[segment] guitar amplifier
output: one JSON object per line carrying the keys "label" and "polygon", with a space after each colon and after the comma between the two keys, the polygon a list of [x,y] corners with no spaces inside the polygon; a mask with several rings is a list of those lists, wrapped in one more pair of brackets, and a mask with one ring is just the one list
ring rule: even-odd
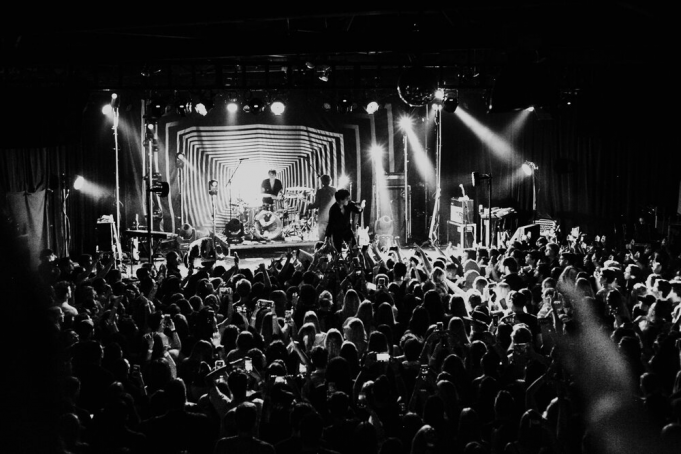
{"label": "guitar amplifier", "polygon": [[450,221],[462,224],[469,224],[474,223],[474,203],[473,199],[461,197],[461,198],[454,197],[450,199]]}
{"label": "guitar amplifier", "polygon": [[453,247],[464,249],[469,248],[473,248],[476,240],[476,224],[463,224],[451,221],[447,221],[447,241],[452,243]]}

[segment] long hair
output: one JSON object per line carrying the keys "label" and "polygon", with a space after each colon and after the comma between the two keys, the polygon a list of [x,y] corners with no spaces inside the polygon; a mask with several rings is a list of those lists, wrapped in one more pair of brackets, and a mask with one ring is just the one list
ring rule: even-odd
{"label": "long hair", "polygon": [[359,295],[357,293],[354,289],[349,289],[345,294],[343,301],[343,305],[341,311],[342,316],[346,319],[349,317],[355,316],[359,307],[360,301]]}
{"label": "long hair", "polygon": [[355,315],[355,317],[361,320],[363,324],[367,337],[373,329],[374,323],[373,309],[373,305],[369,300],[364,300],[359,306]]}

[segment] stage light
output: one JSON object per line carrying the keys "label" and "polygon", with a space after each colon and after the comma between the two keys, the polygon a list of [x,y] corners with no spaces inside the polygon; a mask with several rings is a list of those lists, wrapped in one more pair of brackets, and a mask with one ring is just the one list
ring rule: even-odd
{"label": "stage light", "polygon": [[480,181],[485,180],[491,179],[491,175],[489,174],[482,174],[478,172],[472,172],[472,186],[475,187],[479,184]]}
{"label": "stage light", "polygon": [[438,88],[434,93],[434,99],[442,101],[445,97],[445,93],[444,89]]}
{"label": "stage light", "polygon": [[151,118],[157,119],[161,117],[165,112],[165,104],[161,100],[157,99],[153,99],[147,104],[147,108],[148,116]]}
{"label": "stage light", "polygon": [[207,111],[206,106],[202,103],[200,102],[196,104],[195,109],[196,112],[203,116],[207,115],[208,112]]}
{"label": "stage light", "polygon": [[180,102],[176,104],[176,108],[175,109],[177,114],[178,114],[182,117],[186,117],[186,113],[191,113],[192,110],[190,102]]}
{"label": "stage light", "polygon": [[526,109],[529,112],[534,112],[535,109],[534,106],[531,106]]}
{"label": "stage light", "polygon": [[214,105],[214,100],[212,94],[204,94],[200,96],[200,97],[198,102],[194,106],[194,111],[200,115],[205,116],[213,109]]}
{"label": "stage light", "polygon": [[402,130],[411,130],[412,126],[413,126],[413,122],[412,118],[407,116],[402,116],[399,121],[399,125]]}
{"label": "stage light", "polygon": [[379,160],[381,159],[384,152],[383,148],[381,146],[377,145],[373,145],[370,150],[371,155],[375,158],[373,159]]}
{"label": "stage light", "polygon": [[332,103],[328,101],[326,101],[322,103],[322,109],[327,112],[329,112],[332,108]]}
{"label": "stage light", "polygon": [[431,106],[434,111],[442,111],[443,107],[443,104],[442,99],[433,99]]}
{"label": "stage light", "polygon": [[118,96],[116,93],[112,93],[110,102],[102,107],[102,113],[105,115],[110,116],[113,112],[114,108],[118,108],[119,102]]}
{"label": "stage light", "polygon": [[243,106],[243,111],[246,113],[251,113],[255,115],[259,114],[264,109],[264,104],[262,100],[258,98],[251,98],[248,103]]}
{"label": "stage light", "polygon": [[350,180],[348,176],[346,175],[341,175],[338,181],[338,185],[340,188],[344,188],[349,186]]}
{"label": "stage light", "polygon": [[330,66],[324,65],[323,65],[318,69],[321,73],[319,76],[319,80],[323,81],[324,82],[328,82],[330,76],[331,70]]}
{"label": "stage light", "polygon": [[366,112],[369,114],[373,114],[379,109],[379,105],[376,101],[372,101],[368,103],[366,107]]}
{"label": "stage light", "polygon": [[353,103],[347,98],[342,98],[338,105],[338,111],[341,113],[348,113],[352,112],[353,108]]}
{"label": "stage light", "polygon": [[532,175],[534,171],[538,170],[538,167],[534,163],[529,161],[525,161],[522,165],[522,169],[524,173],[528,176]]}
{"label": "stage light", "polygon": [[271,112],[275,115],[280,115],[284,112],[286,107],[283,101],[277,98],[271,103],[270,108]]}
{"label": "stage light", "polygon": [[227,104],[227,111],[230,113],[236,113],[238,110],[238,103],[234,100],[229,100]]}
{"label": "stage light", "polygon": [[447,94],[443,100],[442,104],[443,108],[446,112],[451,113],[455,112],[458,106],[458,92],[457,95],[451,94]]}
{"label": "stage light", "polygon": [[75,181],[74,179],[73,187],[74,189],[79,191],[83,188],[85,181],[83,177],[81,176],[76,176]]}

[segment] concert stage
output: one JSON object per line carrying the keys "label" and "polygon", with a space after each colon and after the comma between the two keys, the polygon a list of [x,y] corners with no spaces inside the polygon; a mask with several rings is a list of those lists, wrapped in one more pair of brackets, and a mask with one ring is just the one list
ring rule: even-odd
{"label": "concert stage", "polygon": [[229,244],[224,237],[221,239],[223,243],[223,247],[227,247],[230,255],[236,250],[240,257],[262,256],[263,253],[283,251],[298,249],[304,250],[307,252],[312,252],[317,241],[303,240],[299,238],[293,238],[289,237],[284,240],[274,241],[253,241],[245,240],[241,243],[237,243]]}

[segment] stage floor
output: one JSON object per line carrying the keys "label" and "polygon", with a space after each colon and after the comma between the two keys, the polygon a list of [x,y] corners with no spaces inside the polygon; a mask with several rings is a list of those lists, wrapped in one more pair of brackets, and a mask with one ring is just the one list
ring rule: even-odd
{"label": "stage floor", "polygon": [[[317,241],[305,241],[298,238],[287,241],[255,242],[245,241],[243,243],[230,245],[230,254],[216,261],[216,265],[222,266],[226,268],[231,268],[235,262],[232,254],[235,250],[239,256],[240,263],[240,267],[255,270],[262,263],[269,265],[273,259],[285,259],[286,253],[290,250],[294,252],[299,249],[308,252],[312,252]],[[122,270],[123,274],[134,277],[137,269],[148,260],[142,256],[142,260],[133,264],[127,263],[124,270]],[[415,253],[415,248],[411,246],[400,247],[400,254],[403,259],[410,257]],[[422,248],[426,254],[433,259],[441,255],[435,248],[429,247]],[[155,255],[152,261],[157,269],[165,260],[163,255]],[[188,270],[183,264],[180,269],[184,277]]]}

